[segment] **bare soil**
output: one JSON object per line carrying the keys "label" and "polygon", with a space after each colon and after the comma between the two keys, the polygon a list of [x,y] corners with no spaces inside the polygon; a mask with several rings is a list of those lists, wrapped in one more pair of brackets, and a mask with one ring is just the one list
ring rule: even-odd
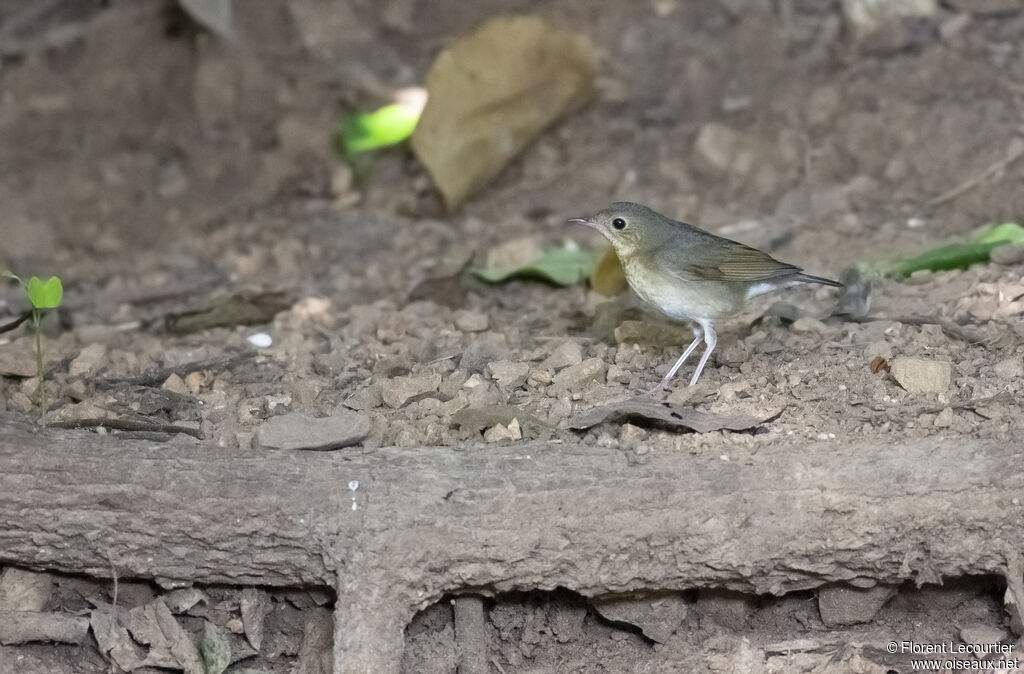
{"label": "bare soil", "polygon": [[[762,298],[721,330],[720,344],[698,387],[686,389],[686,367],[668,401],[702,411],[772,419],[743,431],[688,432],[633,420],[573,431],[572,421],[596,406],[640,395],[654,385],[690,340],[690,331],[653,315],[628,294],[608,299],[580,284],[566,289],[524,280],[489,286],[466,276],[457,292],[419,285],[448,265],[524,238],[602,247],[598,235],[563,224],[620,198],[638,201],[832,278],[852,266],[917,252],[986,224],[1020,219],[1024,165],[1007,158],[1024,122],[1024,13],[938,13],[871,39],[856,40],[835,2],[437,2],[255,3],[236,6],[239,41],[230,45],[197,29],[164,2],[51,3],[27,19],[24,3],[0,0],[0,268],[63,277],[66,306],[45,322],[51,424],[115,416],[163,425],[111,434],[224,447],[253,447],[267,418],[300,412],[316,418],[352,411],[370,422],[351,453],[385,447],[445,446],[474,453],[526,439],[617,448],[630,455],[677,453],[738,463],[800,440],[822,454],[858,442],[892,453],[915,439],[1021,444],[1020,400],[1024,393],[1024,286],[1021,262],[874,281],[868,320],[833,315],[839,296],[828,288],[797,288]],[[825,626],[811,592],[724,599],[705,590],[681,593],[683,608],[660,644],[569,591],[487,596],[486,666],[497,672],[862,672],[909,671],[908,659],[883,652],[888,640],[959,641],[964,625],[986,625],[1009,635],[999,578],[974,577],[921,588],[908,583],[867,625]],[[551,129],[486,190],[455,213],[445,214],[423,168],[403,149],[383,153],[358,177],[332,155],[330,130],[344,108],[382,103],[382,92],[418,83],[443,44],[500,11],[532,12],[587,35],[603,54],[599,94],[585,109]],[[265,646],[245,666],[272,672],[317,671],[300,654],[308,625],[332,600],[314,601],[304,590],[273,590]],[[422,611],[407,628],[404,672],[454,672],[460,651],[451,604],[447,599]],[[0,336],[0,412],[24,421],[38,417],[31,334],[22,330]],[[81,645],[0,645],[0,671],[99,672],[111,668],[91,637]],[[255,325],[229,325],[176,334],[180,314],[239,294],[282,293],[279,310]],[[885,367],[901,357],[950,364],[949,384],[931,392],[908,392]],[[113,600],[111,582],[60,577],[48,608],[83,615],[91,599]],[[509,404],[522,412],[481,427],[453,422],[461,411]],[[206,618],[226,628],[237,609],[239,588],[209,588],[219,612]],[[0,324],[25,309],[13,285],[0,289]],[[166,590],[146,581],[126,602],[142,606]],[[256,332],[273,338],[267,349],[248,342]]]}

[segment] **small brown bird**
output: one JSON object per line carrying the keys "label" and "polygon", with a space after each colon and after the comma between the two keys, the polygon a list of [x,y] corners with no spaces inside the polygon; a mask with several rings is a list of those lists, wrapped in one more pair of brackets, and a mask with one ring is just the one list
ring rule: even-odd
{"label": "small brown bird", "polygon": [[781,288],[806,283],[843,287],[836,281],[803,273],[801,268],[779,261],[747,245],[714,235],[689,224],[671,219],[639,204],[628,202],[617,202],[588,218],[574,218],[568,222],[588,225],[600,231],[614,247],[629,285],[643,299],[674,319],[695,321],[700,327],[694,329],[695,338],[654,390],[664,389],[678,370],[702,341],[707,345],[690,382],[694,386],[717,343],[715,321],[739,313],[750,298]]}

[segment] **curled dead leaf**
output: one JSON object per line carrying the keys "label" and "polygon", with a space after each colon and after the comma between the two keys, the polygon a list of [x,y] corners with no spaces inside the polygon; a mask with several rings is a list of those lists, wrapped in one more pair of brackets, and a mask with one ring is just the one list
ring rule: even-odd
{"label": "curled dead leaf", "polygon": [[412,138],[412,148],[431,175],[451,210],[498,175],[504,166],[555,121],[584,103],[592,95],[598,62],[592,47],[577,34],[554,28],[537,16],[498,17],[460,38],[438,55],[427,76],[428,100]]}

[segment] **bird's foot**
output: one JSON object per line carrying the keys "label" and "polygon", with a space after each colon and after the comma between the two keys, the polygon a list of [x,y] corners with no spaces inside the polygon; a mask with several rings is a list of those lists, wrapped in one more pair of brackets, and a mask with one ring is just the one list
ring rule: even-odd
{"label": "bird's foot", "polygon": [[652,398],[656,400],[663,401],[671,392],[667,381],[662,380],[654,387],[648,390],[644,395]]}

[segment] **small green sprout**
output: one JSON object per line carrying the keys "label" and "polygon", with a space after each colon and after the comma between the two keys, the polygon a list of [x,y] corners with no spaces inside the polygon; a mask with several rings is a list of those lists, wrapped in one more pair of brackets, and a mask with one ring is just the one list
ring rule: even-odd
{"label": "small green sprout", "polygon": [[345,155],[356,154],[401,143],[411,135],[418,121],[419,115],[417,111],[396,102],[381,108],[371,113],[358,114],[351,117],[342,125],[340,132],[340,145]]}
{"label": "small green sprout", "polygon": [[371,160],[377,151],[403,143],[413,134],[427,101],[427,91],[420,87],[411,87],[393,92],[393,102],[371,112],[358,112],[346,116],[339,121],[334,136],[335,147],[338,154],[351,165],[358,180],[367,171]]}
{"label": "small green sprout", "polygon": [[10,271],[4,271],[1,275],[16,281],[22,286],[31,305],[30,313],[35,334],[35,342],[38,388],[41,407],[40,424],[45,428],[46,423],[47,401],[45,386],[45,374],[43,366],[43,357],[40,321],[44,312],[59,307],[63,297],[63,288],[61,280],[55,275],[44,281],[34,276],[30,278],[27,283]]}
{"label": "small green sprout", "polygon": [[902,277],[908,277],[915,272],[921,270],[940,271],[964,269],[973,264],[989,261],[992,250],[999,246],[1024,242],[1024,227],[1017,223],[1005,223],[997,225],[988,225],[977,231],[970,241],[962,243],[953,243],[934,248],[912,258],[896,261],[888,265],[887,271]]}

